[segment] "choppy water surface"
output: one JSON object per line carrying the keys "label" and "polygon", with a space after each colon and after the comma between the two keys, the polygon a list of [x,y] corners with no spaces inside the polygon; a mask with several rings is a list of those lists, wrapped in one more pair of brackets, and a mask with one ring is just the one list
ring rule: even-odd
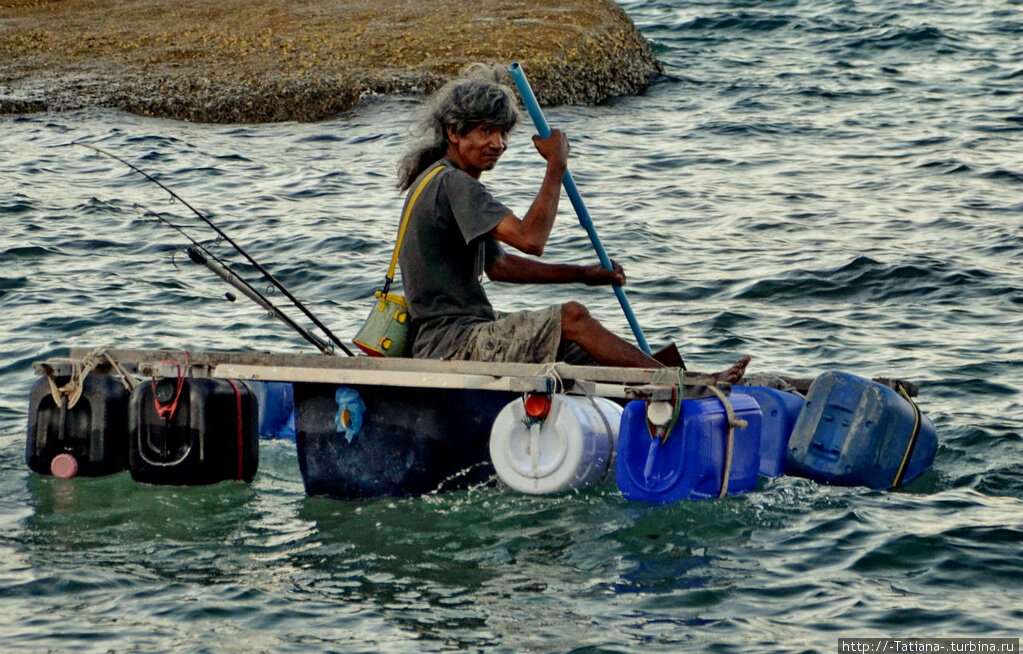
{"label": "choppy water surface", "polygon": [[[594,108],[553,108],[547,117],[573,138],[573,170],[607,249],[630,273],[629,298],[652,345],[676,340],[696,368],[709,369],[751,352],[755,369],[810,376],[835,367],[866,376],[899,375],[921,384],[920,406],[935,422],[941,442],[934,469],[901,493],[832,488],[793,478],[763,481],[757,492],[741,497],[657,507],[626,503],[611,485],[563,498],[527,498],[496,487],[411,499],[341,502],[305,497],[292,446],[266,442],[254,484],[167,489],[132,483],[128,475],[60,481],[27,473],[22,456],[31,363],[71,344],[309,351],[303,341],[244,302],[228,303],[221,282],[186,260],[184,238],[144,213],[170,211],[194,237],[209,243],[209,231],[154,186],[115,162],[63,144],[83,138],[143,166],[218,222],[341,334],[352,336],[384,271],[400,201],[392,182],[414,101],[370,100],[352,114],[315,125],[207,126],[143,119],[110,111],[0,118],[0,640],[5,650],[146,651],[834,651],[839,636],[1020,636],[1023,631],[1023,419],[1020,310],[1023,305],[1023,6],[1012,0],[979,3],[632,1],[622,3],[664,60],[667,74],[646,95]],[[520,289],[490,285],[493,303],[509,311],[577,297],[621,333],[629,329],[608,289]],[[523,129],[488,183],[508,204],[525,210],[543,170]],[[556,261],[592,261],[593,255],[566,202],[546,257]]]}

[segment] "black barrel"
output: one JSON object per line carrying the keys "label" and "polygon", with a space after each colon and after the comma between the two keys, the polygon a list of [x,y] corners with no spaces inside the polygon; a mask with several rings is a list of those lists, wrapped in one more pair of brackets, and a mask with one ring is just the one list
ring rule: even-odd
{"label": "black barrel", "polygon": [[[68,409],[65,402],[57,403],[52,396],[50,385],[45,377],[40,377],[31,390],[26,451],[26,462],[30,469],[41,474],[51,474],[51,465],[55,459],[73,462],[70,475],[97,476],[115,473],[126,468],[128,452],[128,424],[127,420],[129,393],[118,377],[107,375],[89,375],[82,381],[82,395],[74,406]],[[54,378],[58,387],[68,383],[69,376]]]}
{"label": "black barrel", "polygon": [[141,382],[132,394],[129,409],[130,443],[129,470],[136,481],[158,484],[185,485],[209,484],[225,480],[252,481],[258,466],[258,403],[252,389],[242,381],[210,378],[171,378]]}
{"label": "black barrel", "polygon": [[[514,393],[455,389],[436,389],[366,386],[348,386],[304,383],[295,385],[297,453],[307,494],[345,499],[413,495],[468,486],[490,478],[495,473],[489,457],[488,443],[493,421],[503,407],[519,395]],[[361,424],[357,433],[341,428],[345,409],[360,414]],[[340,406],[338,398],[352,390],[359,396],[349,407]]]}

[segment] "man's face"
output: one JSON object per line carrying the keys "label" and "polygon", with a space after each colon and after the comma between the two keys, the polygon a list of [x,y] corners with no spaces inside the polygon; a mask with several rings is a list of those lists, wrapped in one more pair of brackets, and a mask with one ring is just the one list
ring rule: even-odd
{"label": "man's face", "polygon": [[487,125],[480,125],[463,135],[457,134],[449,129],[449,139],[454,151],[453,158],[465,171],[471,174],[493,169],[498,160],[507,148],[507,142],[508,132],[498,127]]}

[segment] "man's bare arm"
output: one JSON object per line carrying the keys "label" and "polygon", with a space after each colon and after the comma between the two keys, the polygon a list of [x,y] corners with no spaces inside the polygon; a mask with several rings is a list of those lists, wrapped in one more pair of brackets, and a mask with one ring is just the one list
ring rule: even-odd
{"label": "man's bare arm", "polygon": [[613,261],[614,270],[604,269],[599,263],[587,266],[567,264],[551,264],[524,257],[506,253],[487,266],[486,272],[489,279],[502,282],[547,284],[566,283],[582,283],[593,286],[600,285],[625,285],[626,278],[622,267]]}
{"label": "man's bare arm", "polygon": [[520,219],[513,214],[506,216],[491,233],[498,240],[527,254],[542,255],[556,216],[560,197],[562,180],[567,164],[569,148],[567,137],[559,130],[554,130],[549,138],[544,139],[534,136],[534,144],[540,154],[547,162],[545,176],[537,195],[524,217]]}

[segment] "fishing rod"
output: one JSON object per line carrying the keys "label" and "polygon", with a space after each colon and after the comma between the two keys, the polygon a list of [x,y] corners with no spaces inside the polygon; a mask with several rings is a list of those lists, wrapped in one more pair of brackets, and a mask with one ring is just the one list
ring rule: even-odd
{"label": "fishing rod", "polygon": [[[333,354],[330,344],[299,325],[237,273],[225,262],[192,237],[183,229],[159,213],[153,211],[136,202],[137,207],[176,230],[193,244],[185,251],[193,262],[204,266],[223,280],[234,287],[270,314],[286,324],[325,354]],[[233,297],[228,293],[228,299],[234,301]]]}
{"label": "fishing rod", "polygon": [[76,145],[87,148],[118,161],[127,166],[164,190],[173,198],[189,209],[201,220],[216,232],[218,236],[230,245],[252,265],[269,281],[278,289],[320,329],[325,333],[330,340],[349,356],[355,356],[353,352],[339,339],[319,320],[314,316],[310,310],[293,295],[268,271],[264,268],[241,247],[207,217],[172,190],[152,176],[126,160],[94,145],[73,140],[69,145]]}

